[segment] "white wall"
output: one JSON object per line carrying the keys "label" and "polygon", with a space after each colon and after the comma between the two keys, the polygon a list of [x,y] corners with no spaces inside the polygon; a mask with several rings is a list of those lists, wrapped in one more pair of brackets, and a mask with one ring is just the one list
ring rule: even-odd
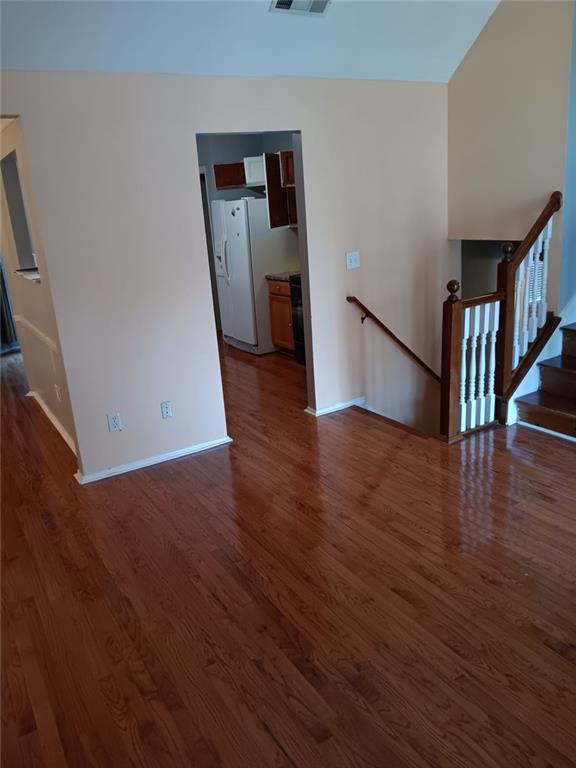
{"label": "white wall", "polygon": [[[356,309],[345,302],[346,294],[356,294],[432,365],[439,367],[441,307],[447,279],[459,276],[458,259],[450,256],[447,239],[447,87],[433,84],[254,78],[210,78],[72,73],[5,72],[3,110],[21,115],[40,227],[43,233],[84,474],[224,437],[226,432],[198,176],[196,133],[276,131],[288,128],[302,131],[315,363],[316,405],[318,409],[366,395],[366,381],[374,370],[394,371],[403,355],[394,348],[365,349],[366,327],[361,327]],[[403,392],[418,390],[418,373],[403,366],[403,375],[386,378],[386,413],[393,417],[411,414]],[[125,426],[123,433],[108,434],[105,413],[120,410]],[[350,273],[345,270],[345,250],[360,249],[363,267]],[[161,421],[159,403],[167,398],[174,402],[174,419]]]}
{"label": "white wall", "polygon": [[75,429],[61,354],[58,331],[52,304],[48,267],[45,257],[44,245],[37,222],[25,149],[23,145],[19,121],[2,121],[1,152],[3,157],[15,151],[17,156],[18,172],[32,243],[36,253],[40,276],[40,282],[33,282],[15,274],[19,264],[3,183],[0,182],[1,236],[0,248],[4,261],[5,271],[30,391],[34,393],[41,405],[56,422],[67,443],[75,450]]}
{"label": "white wall", "polygon": [[[573,3],[550,0],[538,2],[520,2],[504,0],[495,11],[449,82],[449,231],[452,238],[474,240],[522,240],[553,192],[564,189],[568,102]],[[552,307],[557,304],[562,216],[557,219],[551,251],[550,282]]]}
{"label": "white wall", "polygon": [[405,81],[446,82],[496,6],[497,0],[454,1],[430,0],[415,2],[333,2],[324,16],[315,19],[303,14],[269,12],[270,0],[195,0],[191,2],[169,2],[149,0],[145,2],[26,2],[2,0],[2,65],[7,69],[32,70],[63,70],[207,75],[264,76],[274,73],[279,76],[375,79]]}

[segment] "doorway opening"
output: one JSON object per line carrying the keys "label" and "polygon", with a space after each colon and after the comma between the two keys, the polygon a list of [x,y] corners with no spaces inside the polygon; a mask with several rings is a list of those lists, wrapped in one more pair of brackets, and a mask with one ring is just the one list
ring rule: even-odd
{"label": "doorway opening", "polygon": [[0,352],[1,356],[15,353],[20,351],[20,346],[9,293],[8,285],[5,274],[3,260],[0,254],[0,298],[1,342]]}
{"label": "doorway opening", "polygon": [[[197,134],[197,144],[201,192],[215,317],[223,374],[228,362],[243,363],[252,371],[268,372],[293,383],[290,396],[304,407],[315,409],[305,204],[301,134],[298,130],[281,132]],[[282,387],[278,387],[275,397],[280,397]],[[300,396],[296,384],[300,380]]]}
{"label": "doorway opening", "polygon": [[16,151],[13,150],[1,159],[0,164],[2,180],[4,188],[9,219],[11,224],[18,264],[18,272],[38,272],[36,255],[33,246],[20,180]]}

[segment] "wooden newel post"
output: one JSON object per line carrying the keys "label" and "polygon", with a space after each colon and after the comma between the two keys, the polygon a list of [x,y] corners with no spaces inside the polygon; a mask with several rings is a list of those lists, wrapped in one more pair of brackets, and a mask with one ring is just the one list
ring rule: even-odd
{"label": "wooden newel post", "polygon": [[455,438],[460,431],[460,382],[462,339],[462,304],[456,293],[461,289],[458,280],[450,280],[447,285],[449,295],[443,306],[442,359],[441,386],[441,412],[440,431],[442,436],[449,442]]}
{"label": "wooden newel post", "polygon": [[496,347],[496,366],[495,393],[500,399],[504,396],[512,380],[513,366],[514,325],[515,301],[515,284],[516,270],[512,262],[513,258],[514,245],[510,242],[502,243],[503,260],[498,264],[497,279],[497,290],[503,292],[505,296],[500,305],[500,315],[499,330]]}

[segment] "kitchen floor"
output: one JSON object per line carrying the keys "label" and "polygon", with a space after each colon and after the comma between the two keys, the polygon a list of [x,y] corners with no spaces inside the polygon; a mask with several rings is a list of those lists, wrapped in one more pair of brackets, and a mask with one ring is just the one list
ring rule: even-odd
{"label": "kitchen floor", "polygon": [[521,427],[481,433],[451,447],[392,427],[373,415],[353,409],[316,419],[306,413],[305,369],[282,355],[257,357],[222,348],[222,368],[232,445],[81,487],[74,481],[75,458],[27,392],[18,355],[2,359],[2,682],[2,766],[258,768],[521,768],[576,766],[576,613],[575,446]]}
{"label": "kitchen floor", "polygon": [[256,418],[261,421],[262,412],[275,402],[277,408],[284,401],[284,407],[293,406],[303,411],[308,405],[305,365],[297,363],[292,355],[280,351],[262,355],[254,355],[225,343],[219,334],[219,347],[229,434],[237,423],[240,427],[245,423],[243,410],[235,407],[235,391],[239,386],[250,402],[248,419]]}

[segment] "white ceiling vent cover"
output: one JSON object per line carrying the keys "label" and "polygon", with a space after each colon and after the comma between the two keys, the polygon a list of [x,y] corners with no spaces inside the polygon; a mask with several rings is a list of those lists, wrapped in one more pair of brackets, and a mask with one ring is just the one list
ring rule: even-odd
{"label": "white ceiling vent cover", "polygon": [[330,0],[273,0],[270,7],[271,11],[287,13],[287,12],[307,15],[312,16],[323,16],[326,12]]}

